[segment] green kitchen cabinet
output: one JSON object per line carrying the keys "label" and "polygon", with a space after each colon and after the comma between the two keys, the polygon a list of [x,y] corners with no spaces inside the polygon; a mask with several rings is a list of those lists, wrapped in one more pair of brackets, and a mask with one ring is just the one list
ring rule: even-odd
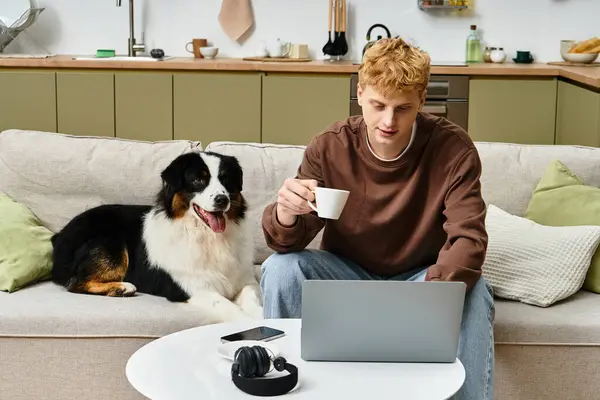
{"label": "green kitchen cabinet", "polygon": [[257,72],[182,72],[174,74],[173,81],[174,139],[201,141],[204,147],[213,141],[261,142],[261,74]]}
{"label": "green kitchen cabinet", "polygon": [[286,73],[266,73],[263,78],[262,105],[262,142],[267,143],[301,145],[306,145],[317,134],[336,121],[348,118],[350,111],[350,75]]}
{"label": "green kitchen cabinet", "polygon": [[173,74],[168,72],[126,71],[117,71],[115,75],[115,137],[134,140],[156,141],[173,140]]}
{"label": "green kitchen cabinet", "polygon": [[57,72],[57,105],[58,131],[64,134],[115,137],[115,107],[114,74],[110,72],[76,71],[67,71],[65,72]]}
{"label": "green kitchen cabinet", "polygon": [[46,70],[0,70],[0,132],[10,129],[33,130],[49,132],[57,132],[56,98],[56,76],[54,71]]}
{"label": "green kitchen cabinet", "polygon": [[470,79],[468,134],[476,141],[505,142],[523,144],[554,144],[555,138],[557,87],[557,79],[549,77],[517,77],[497,78],[478,77]]}
{"label": "green kitchen cabinet", "polygon": [[564,81],[559,81],[558,86],[557,118],[556,135],[556,144],[563,145],[580,145],[585,146],[600,147],[600,91],[594,91],[585,87]]}

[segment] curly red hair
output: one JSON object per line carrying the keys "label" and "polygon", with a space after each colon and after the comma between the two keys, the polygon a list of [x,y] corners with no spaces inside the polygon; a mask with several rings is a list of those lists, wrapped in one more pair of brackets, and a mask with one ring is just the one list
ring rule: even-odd
{"label": "curly red hair", "polygon": [[431,63],[429,55],[418,48],[409,44],[400,38],[384,38],[379,40],[366,51],[358,72],[359,83],[363,89],[368,85],[372,87],[381,95],[386,96],[395,92],[415,90],[421,94],[426,88],[429,82]]}

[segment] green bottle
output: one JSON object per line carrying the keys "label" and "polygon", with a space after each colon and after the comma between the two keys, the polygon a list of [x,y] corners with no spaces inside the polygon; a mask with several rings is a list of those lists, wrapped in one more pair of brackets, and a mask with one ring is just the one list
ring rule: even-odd
{"label": "green bottle", "polygon": [[470,33],[467,38],[466,49],[466,62],[479,62],[482,60],[482,56],[481,45],[480,40],[477,34],[477,25],[471,25],[470,29]]}

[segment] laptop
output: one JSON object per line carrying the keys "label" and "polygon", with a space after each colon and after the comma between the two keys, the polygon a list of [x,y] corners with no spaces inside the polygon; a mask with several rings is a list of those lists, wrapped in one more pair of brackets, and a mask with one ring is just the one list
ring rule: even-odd
{"label": "laptop", "polygon": [[305,280],[302,286],[301,341],[301,358],[307,361],[390,362],[417,362],[450,363],[456,360],[466,288],[464,282],[369,281],[354,280]]}

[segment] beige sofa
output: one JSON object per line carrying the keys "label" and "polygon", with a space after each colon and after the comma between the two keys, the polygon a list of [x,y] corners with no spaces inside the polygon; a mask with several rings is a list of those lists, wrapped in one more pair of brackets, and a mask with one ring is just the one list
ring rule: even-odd
{"label": "beige sofa", "polygon": [[[42,282],[9,294],[0,292],[0,398],[17,400],[26,399],[141,399],[127,382],[124,371],[126,361],[135,350],[152,340],[166,334],[198,325],[198,317],[191,311],[150,295],[139,294],[134,298],[119,299],[71,294],[50,282]],[[54,231],[64,225],[70,217],[87,208],[106,202],[149,203],[160,184],[159,172],[175,156],[187,151],[202,150],[206,144],[184,141],[157,143],[134,142],[116,139],[88,138],[38,132],[10,130],[0,134],[0,190],[31,208],[46,226]],[[598,399],[600,390],[600,295],[581,291],[565,301],[545,309],[497,299],[496,304],[495,339],[496,343],[496,398],[503,400],[568,399]],[[485,200],[517,215],[523,214],[533,189],[549,161],[558,157],[588,183],[600,186],[600,149],[550,146],[527,146],[493,143],[477,143],[483,163],[483,189]],[[303,154],[301,146],[230,143],[209,143],[206,149],[238,156],[245,171],[245,193],[251,208],[249,215],[254,226],[257,267],[271,252],[264,243],[260,226],[260,217],[263,207],[274,199],[276,192],[285,178],[294,174]],[[310,247],[319,245],[317,237]]]}

